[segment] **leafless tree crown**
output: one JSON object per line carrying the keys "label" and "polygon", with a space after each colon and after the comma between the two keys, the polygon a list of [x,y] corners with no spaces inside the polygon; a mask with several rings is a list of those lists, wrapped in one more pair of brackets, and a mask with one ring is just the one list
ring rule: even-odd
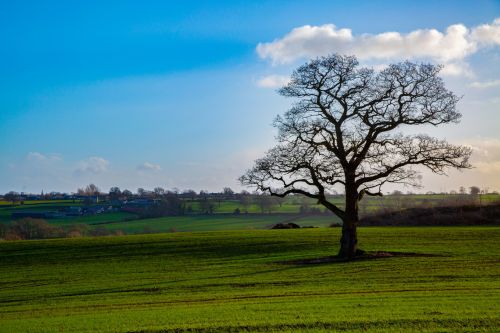
{"label": "leafless tree crown", "polygon": [[274,124],[279,130],[278,145],[267,152],[266,156],[256,161],[255,166],[239,179],[244,184],[254,186],[273,195],[284,196],[291,193],[299,193],[321,200],[338,184],[355,189],[359,195],[380,193],[381,186],[386,183],[418,184],[419,174],[414,167],[421,164],[436,173],[443,174],[447,166],[459,169],[471,167],[468,161],[471,151],[468,147],[451,145],[445,141],[423,135],[405,135],[400,131],[403,127],[429,124],[435,126],[459,121],[461,114],[455,109],[459,98],[453,93],[445,88],[443,80],[437,75],[442,67],[429,64],[419,64],[404,62],[391,65],[379,72],[366,68],[360,68],[357,59],[352,56],[331,55],[313,60],[298,68],[292,75],[290,83],[278,91],[281,95],[297,99],[294,105],[282,116],[277,117]]}

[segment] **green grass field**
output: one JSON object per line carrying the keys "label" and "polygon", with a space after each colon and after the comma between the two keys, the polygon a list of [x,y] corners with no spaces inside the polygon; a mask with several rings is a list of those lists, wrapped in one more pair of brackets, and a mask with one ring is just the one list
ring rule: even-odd
{"label": "green grass field", "polygon": [[137,215],[125,212],[110,212],[96,215],[90,215],[74,217],[69,217],[58,219],[50,220],[51,224],[64,226],[74,224],[87,224],[108,223],[121,222],[127,220],[136,219]]}
{"label": "green grass field", "polygon": [[275,224],[282,222],[292,222],[302,226],[327,227],[333,223],[342,223],[338,217],[332,215],[322,216],[304,216],[288,214],[261,214],[263,215],[249,214],[236,215],[228,214],[216,214],[214,215],[189,215],[146,219],[126,221],[113,222],[100,225],[100,226],[113,231],[120,230],[127,234],[142,233],[184,231],[190,232],[201,231],[245,230],[258,229],[269,229]]}
{"label": "green grass field", "polygon": [[[324,216],[311,216],[305,217],[292,214],[299,213],[301,205],[306,204],[312,208],[318,208],[324,212],[324,208],[315,204],[314,200],[302,197],[287,197],[280,205],[276,203],[272,206],[271,213],[261,214],[261,208],[255,203],[245,207],[237,200],[226,200],[219,202],[214,201],[215,215],[203,215],[200,206],[200,201],[184,199],[185,206],[191,208],[192,213],[181,216],[137,220],[137,215],[123,212],[110,212],[97,215],[90,215],[46,220],[51,224],[58,226],[67,227],[76,224],[90,224],[92,228],[100,227],[115,231],[119,230],[127,234],[138,233],[181,231],[243,230],[252,229],[264,229],[276,223],[291,221],[302,226],[311,226],[324,227],[334,223],[341,223],[338,218],[330,215]],[[477,198],[465,195],[417,195],[374,197],[367,197],[360,203],[360,216],[382,212],[403,210],[409,207],[430,207],[463,204],[479,203]],[[27,201],[22,205],[9,205],[5,202],[0,202],[0,223],[10,223],[12,213],[19,210],[24,211],[56,211],[69,206],[77,206],[83,204],[71,200],[61,201]],[[488,194],[481,197],[482,204],[486,204],[500,201],[500,195]],[[343,198],[338,196],[331,199],[342,208]],[[247,210],[250,214],[233,215],[233,213],[238,207],[242,213]]]}
{"label": "green grass field", "polygon": [[[376,212],[382,209],[396,209],[408,207],[423,206],[443,206],[468,203],[485,204],[500,202],[500,195],[496,194],[486,194],[474,197],[468,195],[426,194],[415,194],[399,196],[390,195],[382,197],[365,197],[361,202],[361,209],[370,212]],[[25,201],[23,205],[17,203],[14,205],[10,202],[0,201],[0,212],[11,212],[19,209],[24,211],[31,210],[55,210],[69,206],[78,206],[83,204],[81,202],[70,200],[53,200]],[[311,207],[318,208],[324,210],[323,206],[317,205],[314,199],[297,196],[295,197],[288,197],[281,202],[281,206],[276,200],[272,205],[271,210],[272,213],[298,213],[301,205],[305,203]],[[238,200],[223,200],[221,201],[211,200],[214,206],[214,213],[232,213],[238,208],[241,212],[248,211],[248,213],[262,213],[261,209],[257,203],[251,203],[246,207]],[[194,213],[198,213],[202,212],[200,205],[200,199],[183,199],[186,207],[190,207]],[[329,199],[335,204],[342,207],[345,199],[341,196],[336,196]]]}
{"label": "green grass field", "polygon": [[186,233],[12,242],[0,242],[0,332],[198,332],[243,331],[262,332],[275,331],[298,332],[335,331],[354,332],[494,332],[500,328],[500,227],[386,227],[360,228],[360,244],[363,249],[418,253],[425,256],[396,257],[353,262],[306,265],[283,263],[288,260],[323,257],[336,253],[340,229],[334,228],[284,230],[258,230]]}

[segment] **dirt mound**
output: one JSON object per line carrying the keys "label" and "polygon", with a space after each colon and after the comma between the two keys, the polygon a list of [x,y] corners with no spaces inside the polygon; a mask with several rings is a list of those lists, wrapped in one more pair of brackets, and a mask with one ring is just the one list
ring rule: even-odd
{"label": "dirt mound", "polygon": [[295,229],[300,228],[300,226],[294,223],[290,222],[288,223],[279,223],[272,226],[271,229]]}

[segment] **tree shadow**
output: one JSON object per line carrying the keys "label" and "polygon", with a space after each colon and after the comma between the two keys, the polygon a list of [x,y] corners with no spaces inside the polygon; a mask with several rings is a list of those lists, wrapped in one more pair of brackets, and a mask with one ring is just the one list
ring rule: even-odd
{"label": "tree shadow", "polygon": [[347,259],[342,257],[336,256],[332,256],[313,258],[291,260],[276,262],[280,264],[291,265],[296,265],[300,266],[305,265],[315,265],[335,263],[347,263],[357,261],[365,261],[370,260],[391,258],[398,257],[444,257],[444,255],[434,254],[419,253],[409,252],[400,252],[378,251],[372,251],[368,252],[363,252],[362,254],[358,255],[351,259]]}

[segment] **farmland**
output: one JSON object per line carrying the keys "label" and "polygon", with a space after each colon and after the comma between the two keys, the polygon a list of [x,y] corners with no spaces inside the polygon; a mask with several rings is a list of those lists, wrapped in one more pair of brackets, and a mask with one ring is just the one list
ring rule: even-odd
{"label": "farmland", "polygon": [[360,245],[364,250],[404,252],[410,255],[357,261],[346,263],[301,264],[298,259],[322,258],[337,253],[338,228],[283,230],[259,230],[206,232],[10,242],[1,242],[2,263],[0,267],[0,332],[91,332],[145,332],[290,331],[361,331],[396,332],[407,331],[430,332],[492,332],[500,326],[500,297],[500,227],[367,227],[360,229]]}
{"label": "farmland", "polygon": [[[113,211],[100,214],[48,219],[49,224],[64,228],[69,228],[74,225],[87,225],[91,228],[99,228],[111,231],[118,231],[129,234],[181,231],[245,230],[254,229],[267,229],[276,223],[285,222],[293,222],[302,226],[326,227],[332,224],[340,224],[340,219],[332,214],[325,214],[325,208],[316,204],[313,200],[298,196],[294,196],[273,204],[264,210],[255,201],[244,204],[240,200],[228,199],[216,201],[212,200],[214,208],[213,214],[204,214],[201,208],[202,199],[184,199],[183,203],[188,212],[179,216],[168,216],[153,218],[140,218],[131,212]],[[450,205],[454,206],[465,204],[487,204],[500,202],[500,196],[495,194],[483,195],[479,197],[456,195],[415,195],[368,197],[361,202],[360,209],[361,216],[390,211],[398,211],[413,207],[421,207],[426,208]],[[11,214],[18,211],[35,211],[58,210],[73,206],[82,206],[82,202],[56,200],[48,201],[27,201],[23,205],[17,204],[13,205],[3,201],[0,206],[0,223],[8,224],[12,222]],[[342,207],[344,200],[342,196],[331,197],[331,201]],[[316,214],[298,214],[305,207],[316,210]]]}
{"label": "farmland", "polygon": [[160,232],[193,231],[238,230],[265,229],[271,228],[274,224],[286,222],[292,222],[302,226],[327,227],[331,224],[336,223],[341,223],[339,218],[332,215],[320,216],[300,216],[288,214],[252,214],[235,216],[230,214],[216,214],[212,215],[167,217],[108,223],[101,225],[110,230],[122,230],[127,233]]}

